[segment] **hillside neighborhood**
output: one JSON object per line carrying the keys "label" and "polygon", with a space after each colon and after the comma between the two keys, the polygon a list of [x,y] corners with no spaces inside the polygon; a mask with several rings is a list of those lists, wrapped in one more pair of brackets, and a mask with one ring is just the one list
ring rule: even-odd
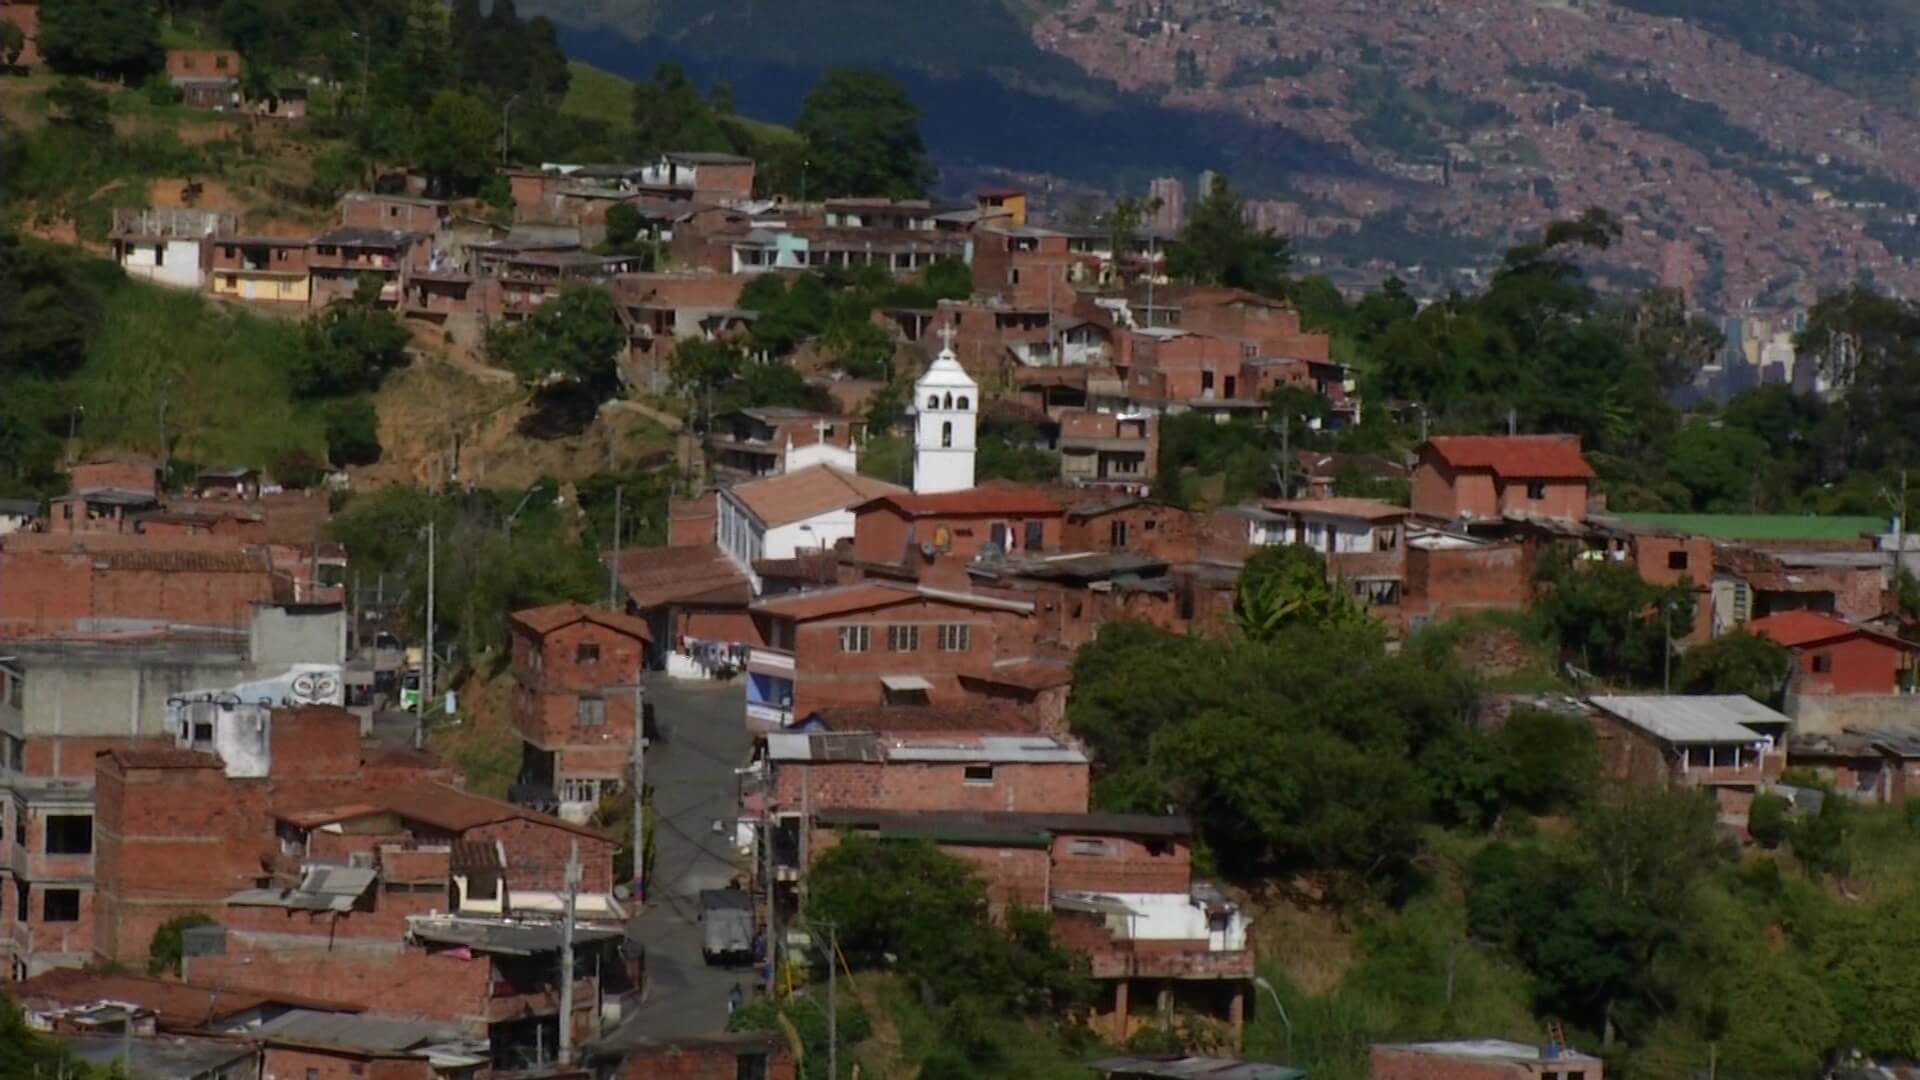
{"label": "hillside neighborhood", "polygon": [[[564,110],[571,74],[551,23],[506,1],[315,6],[247,0],[112,12],[99,0],[0,3],[0,89],[38,112],[0,125],[34,183],[0,192],[0,1076],[138,1080],[951,1080],[1516,1080],[1902,1076],[1920,1065],[1914,874],[1920,871],[1920,605],[1906,468],[1920,461],[1920,306],[1861,287],[1824,295],[1791,330],[1740,339],[1770,375],[1698,396],[1728,343],[1692,306],[1696,259],[1570,181],[1571,213],[1524,192],[1505,205],[1519,240],[1475,291],[1417,300],[1397,277],[1362,291],[1293,268],[1299,208],[1247,200],[1212,172],[1192,195],[1169,177],[1080,221],[1014,183],[941,194],[905,92],[876,72],[829,71],[790,130],[737,117],[724,84],[697,91],[672,64],[628,87],[623,129]],[[243,151],[224,182],[158,171],[53,196],[60,152],[110,153],[211,118]],[[1035,24],[1095,65],[1197,64],[1217,82],[1262,49],[1256,38],[1177,61],[1135,3],[1119,54],[1090,36],[1117,8],[1071,2]],[[1666,260],[1670,287],[1619,293],[1590,259]],[[1781,232],[1782,244],[1830,243],[1838,212]],[[1771,264],[1727,269],[1723,288],[1757,297]],[[1905,272],[1863,240],[1836,266]],[[239,176],[282,167],[299,158],[302,184]],[[1301,46],[1334,48],[1332,18]]]}

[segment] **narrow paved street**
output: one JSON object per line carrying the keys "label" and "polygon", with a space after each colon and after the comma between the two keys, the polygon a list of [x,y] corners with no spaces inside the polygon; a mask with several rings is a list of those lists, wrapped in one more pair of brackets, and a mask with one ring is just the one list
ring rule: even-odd
{"label": "narrow paved street", "polygon": [[[689,684],[655,676],[648,687],[661,737],[650,746],[646,776],[655,793],[655,879],[648,885],[648,909],[634,920],[629,933],[645,950],[649,987],[646,1002],[621,1029],[624,1035],[698,1034],[721,1030],[726,1024],[728,991],[736,984],[751,988],[751,971],[707,967],[700,950],[699,893],[704,889],[725,887],[738,872],[732,847],[731,822],[736,810],[736,769],[746,764],[750,746],[744,724],[744,697],[740,684]],[[728,823],[721,833],[713,830],[716,819]]]}

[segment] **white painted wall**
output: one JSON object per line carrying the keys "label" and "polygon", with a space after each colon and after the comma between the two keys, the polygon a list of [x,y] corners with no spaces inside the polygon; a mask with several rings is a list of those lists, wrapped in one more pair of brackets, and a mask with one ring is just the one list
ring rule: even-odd
{"label": "white painted wall", "polygon": [[188,288],[200,288],[205,280],[201,267],[201,242],[196,239],[181,239],[138,238],[126,240],[121,266],[129,275],[165,284]]}
{"label": "white painted wall", "polygon": [[856,450],[842,447],[828,442],[816,442],[803,446],[789,446],[786,455],[784,472],[795,472],[812,465],[830,465],[849,472],[858,472],[858,455]]}
{"label": "white painted wall", "polygon": [[764,544],[767,558],[792,558],[804,551],[822,548],[830,548],[840,540],[854,538],[855,516],[850,508],[825,513],[770,530],[766,533]]}

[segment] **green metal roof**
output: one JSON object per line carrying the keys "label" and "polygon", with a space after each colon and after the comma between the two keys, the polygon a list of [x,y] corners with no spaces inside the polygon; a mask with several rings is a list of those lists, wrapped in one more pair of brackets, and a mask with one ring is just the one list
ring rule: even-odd
{"label": "green metal roof", "polygon": [[1887,519],[1864,516],[1760,515],[1655,513],[1612,513],[1607,516],[1629,527],[1701,536],[1724,541],[1828,541],[1857,539],[1864,534],[1880,534],[1889,528]]}

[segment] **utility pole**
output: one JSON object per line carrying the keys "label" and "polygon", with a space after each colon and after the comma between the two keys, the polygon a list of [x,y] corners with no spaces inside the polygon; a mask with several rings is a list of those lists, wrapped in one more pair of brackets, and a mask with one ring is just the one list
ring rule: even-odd
{"label": "utility pole", "polygon": [[637,668],[633,687],[634,727],[631,752],[633,774],[632,785],[633,812],[632,835],[633,860],[631,873],[634,899],[644,903],[645,871],[644,867],[645,777],[645,732],[643,687],[640,680],[645,666],[644,653]]}
{"label": "utility pole", "polygon": [[1671,668],[1672,646],[1671,621],[1672,606],[1671,602],[1662,602],[1661,609],[1663,628],[1663,694],[1671,695]]}
{"label": "utility pole", "polygon": [[560,999],[559,1006],[558,1061],[563,1064],[570,1064],[572,1047],[571,1015],[573,1000],[575,910],[577,894],[581,878],[581,870],[578,858],[578,839],[572,841],[565,873],[565,902],[562,930]]}
{"label": "utility pole", "polygon": [[421,685],[416,701],[416,728],[414,742],[416,750],[423,747],[427,702],[434,692],[435,606],[435,569],[436,524],[431,519],[427,526],[428,561],[426,611],[426,643],[422,662]]}
{"label": "utility pole", "polygon": [[837,925],[828,921],[827,926],[829,942],[828,949],[828,963],[829,969],[827,1011],[829,1044],[828,1049],[828,1080],[838,1080],[837,1061],[837,972],[838,968]]}
{"label": "utility pole", "polygon": [[616,486],[616,492],[613,536],[608,561],[608,607],[610,611],[618,611],[617,594],[617,567],[621,540],[623,505],[623,486]]}

